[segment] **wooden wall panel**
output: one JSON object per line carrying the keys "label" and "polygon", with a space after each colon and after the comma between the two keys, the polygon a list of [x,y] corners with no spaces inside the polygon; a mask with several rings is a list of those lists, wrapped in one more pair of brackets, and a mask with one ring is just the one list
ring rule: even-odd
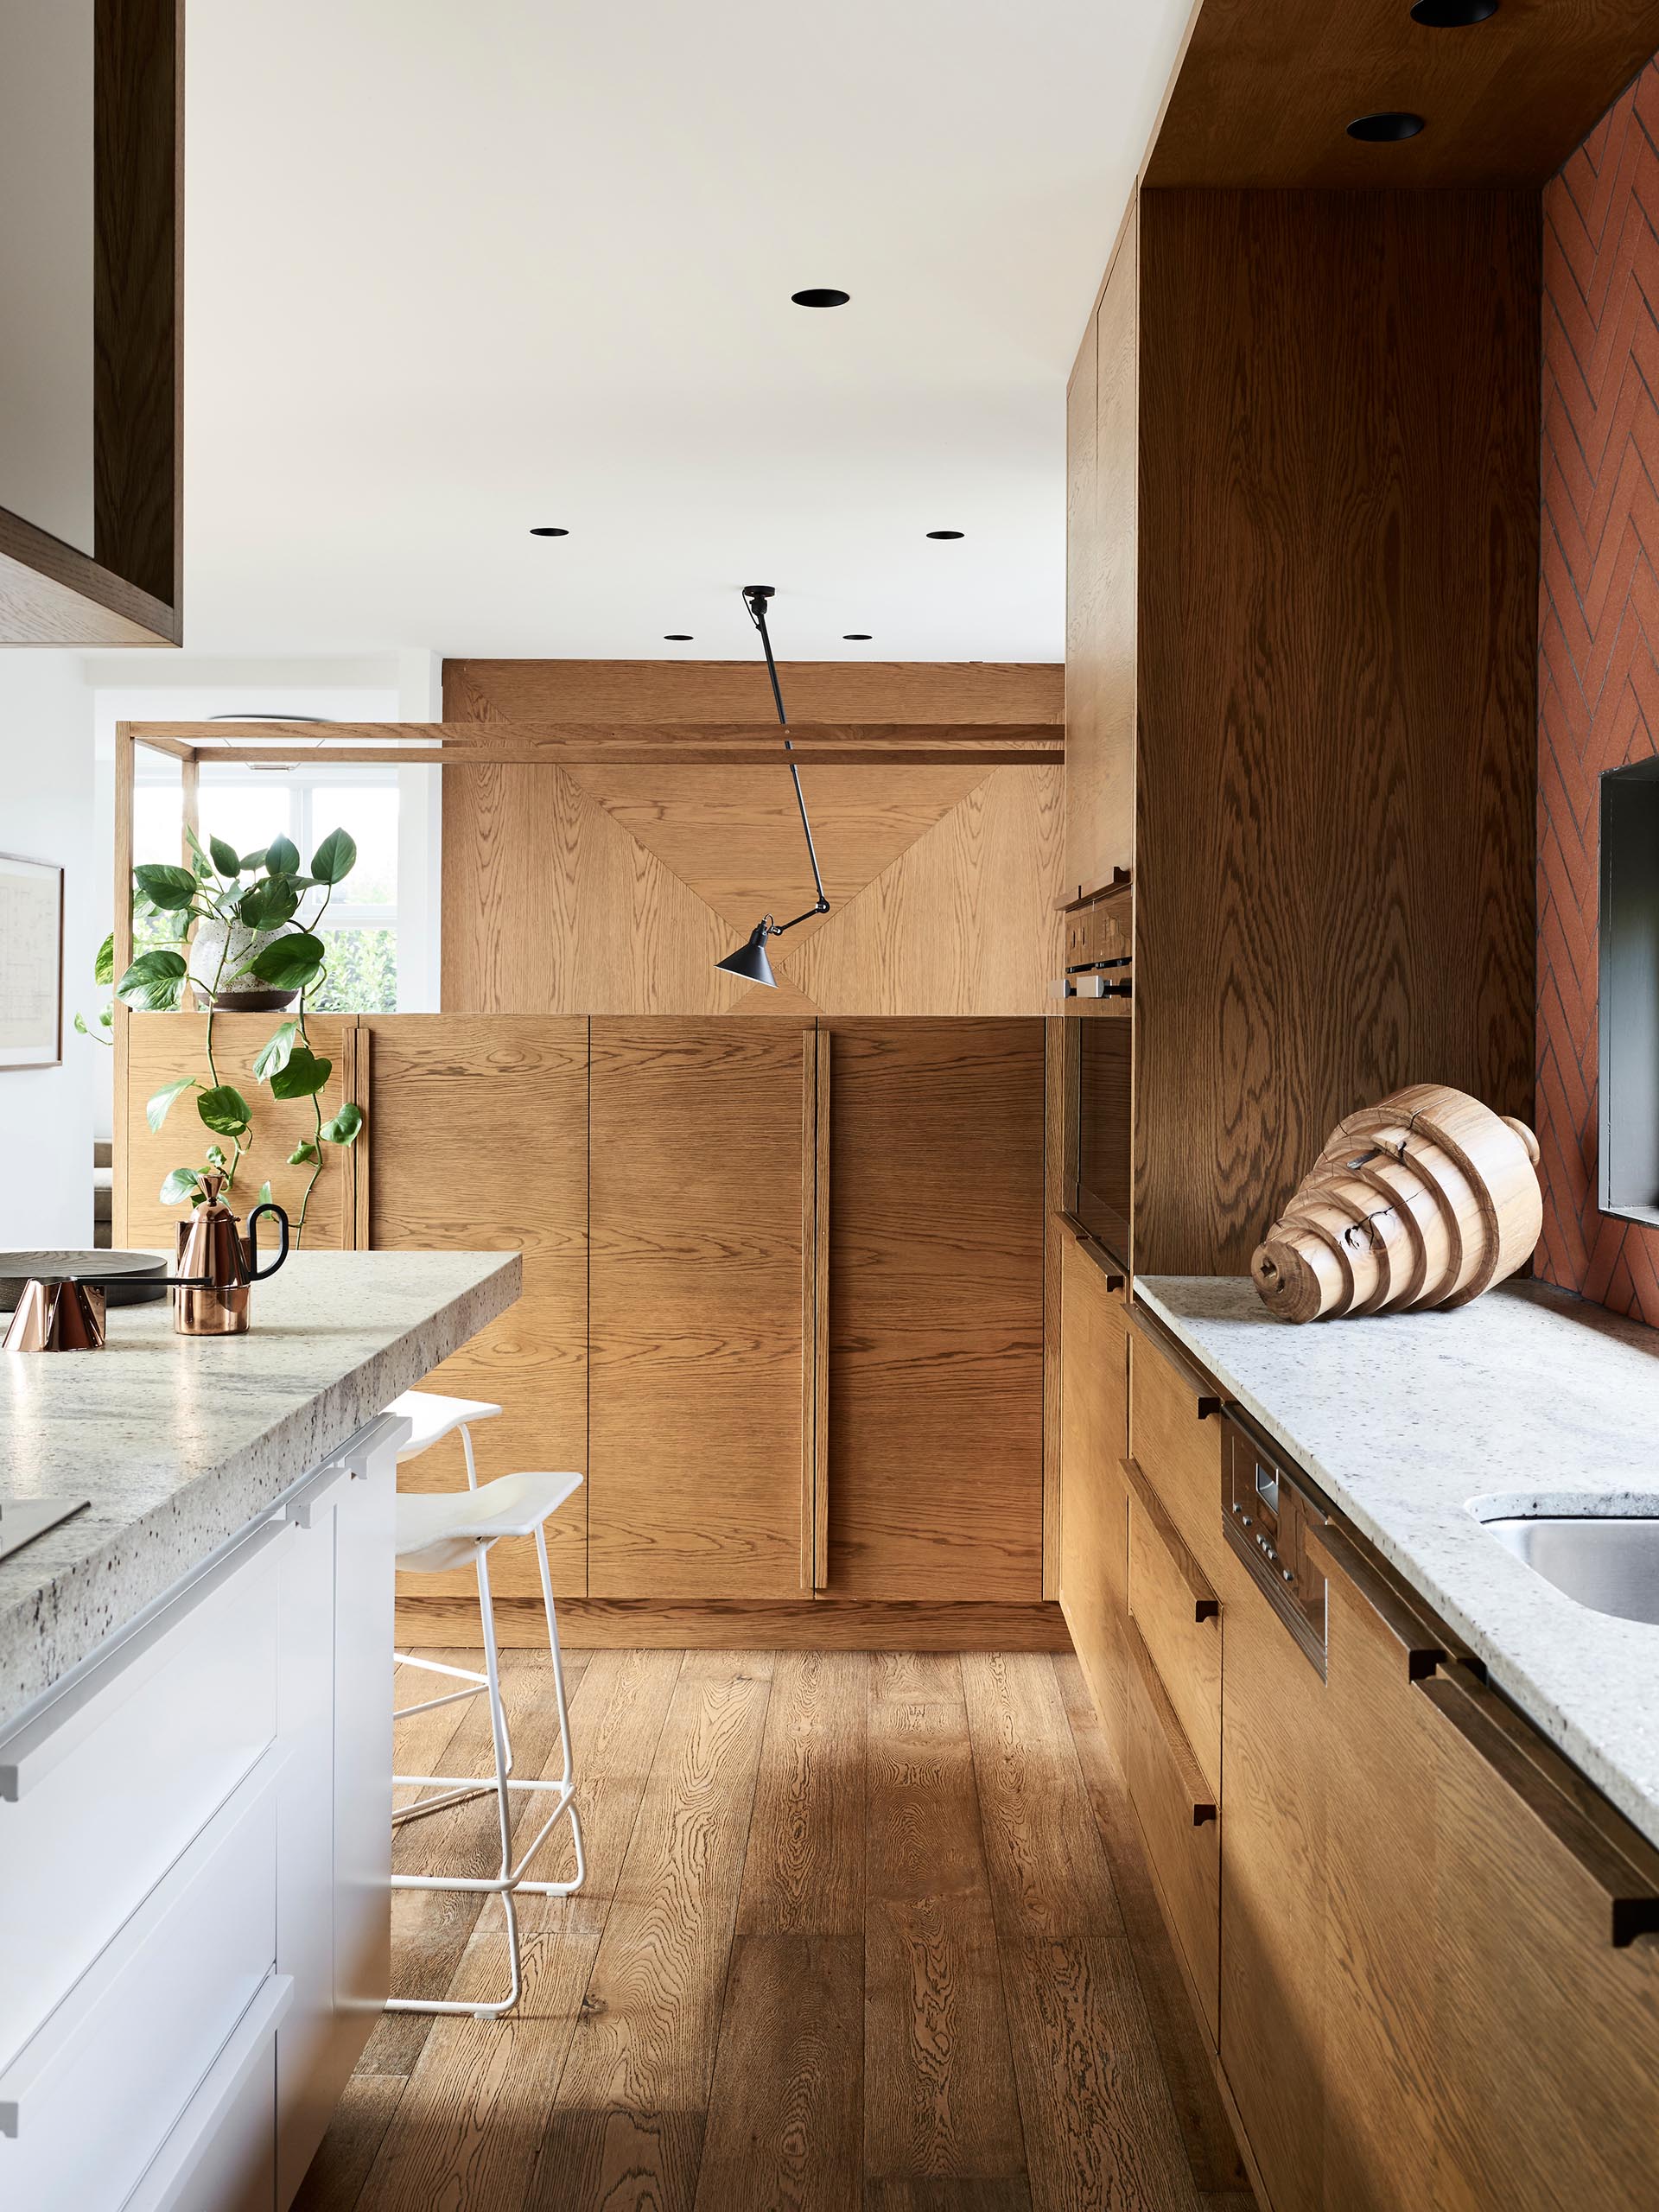
{"label": "wooden wall panel", "polygon": [[1133,861],[1136,683],[1136,518],[1138,460],[1138,234],[1134,212],[1126,225],[1068,394],[1068,658],[1065,850],[1062,877],[1067,896],[1110,883],[1115,868],[1128,868]]}
{"label": "wooden wall panel", "polygon": [[802,1302],[803,1192],[811,1165],[803,1146],[803,1087],[810,1071],[798,1020],[697,1021],[597,1020],[591,1025],[589,1593],[592,1597],[763,1599],[798,1593],[805,1362]]}
{"label": "wooden wall panel", "polygon": [[1000,1016],[1043,1013],[1050,978],[1059,972],[1062,923],[1054,910],[1063,837],[1064,779],[1056,767],[996,769],[798,950],[785,938],[773,967],[829,1014]]}
{"label": "wooden wall panel", "polygon": [[1535,385],[1516,368],[1537,327],[1540,243],[1535,196],[1147,193],[1141,194],[1141,751],[1137,799],[1135,1266],[1145,1272],[1236,1272],[1341,1115],[1408,1082],[1438,1079],[1475,1091],[1504,1113],[1531,1115],[1532,842],[1538,419]]}
{"label": "wooden wall panel", "polygon": [[[473,1433],[480,1480],[517,1471],[588,1468],[588,1023],[585,1018],[469,1017],[437,1014],[369,1018],[359,1033],[370,1066],[365,1243],[380,1249],[523,1250],[524,1286],[519,1301],[435,1371],[422,1388],[501,1403],[503,1416],[480,1424]],[[556,1592],[581,1596],[586,1590],[586,1489],[550,1520],[546,1534]],[[399,1471],[404,1488],[458,1489],[466,1478],[459,1440],[442,1445]],[[492,1583],[503,1596],[539,1593],[534,1548],[528,1542],[499,1546],[492,1557]],[[473,1599],[471,1573],[401,1577],[398,1594]]]}
{"label": "wooden wall panel", "polygon": [[1044,1230],[1044,1024],[1033,1020],[830,1023],[831,1059],[829,1472],[830,1597],[1028,1600],[1042,1595]]}
{"label": "wooden wall panel", "polygon": [[728,1011],[748,986],[716,971],[715,963],[741,940],[692,891],[616,823],[562,768],[540,765],[445,768],[442,817],[443,908],[442,995],[445,1012],[500,1014],[715,1014]]}
{"label": "wooden wall panel", "polygon": [[[188,1206],[163,1207],[157,1194],[166,1175],[175,1166],[201,1167],[206,1147],[217,1141],[201,1124],[192,1092],[175,1101],[160,1133],[149,1129],[145,1116],[145,1101],[165,1084],[189,1072],[207,1079],[205,1014],[132,1014],[126,1084],[125,1217],[120,1241],[128,1247],[175,1249],[175,1224],[188,1215]],[[278,1101],[251,1073],[251,1062],[283,1017],[282,1014],[218,1014],[213,1030],[219,1077],[239,1090],[253,1109],[254,1141],[238,1174],[233,1198],[240,1213],[250,1210],[264,1179],[271,1183],[273,1198],[296,1221],[310,1168],[286,1164],[298,1140],[313,1138],[315,1124],[310,1101]],[[349,1249],[353,1243],[356,1161],[353,1152],[329,1148],[308,1209],[302,1249]],[[355,1049],[355,1017],[314,1015],[308,1022],[315,1051],[333,1062],[333,1074],[321,1098],[322,1117],[328,1120],[347,1096],[347,1055]]]}
{"label": "wooden wall panel", "polygon": [[[629,723],[769,721],[774,710],[765,666],[758,654],[736,661],[445,660],[443,670],[445,720],[590,721]],[[786,709],[792,721],[982,723],[1064,721],[1065,671],[1060,664],[785,662],[779,663]]]}

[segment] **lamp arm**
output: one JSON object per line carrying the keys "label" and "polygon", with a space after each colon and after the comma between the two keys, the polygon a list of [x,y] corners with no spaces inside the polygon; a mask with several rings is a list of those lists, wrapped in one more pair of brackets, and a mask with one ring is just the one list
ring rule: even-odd
{"label": "lamp arm", "polygon": [[[815,883],[817,903],[789,923],[772,925],[771,934],[777,935],[803,921],[830,911],[830,904],[825,894],[807,809],[796,763],[792,757],[788,762]],[[742,595],[752,622],[760,636],[779,724],[787,731],[787,721],[767,624],[766,600],[770,594],[765,588],[747,588]],[[785,750],[792,755],[792,740],[785,734]]]}
{"label": "lamp arm", "polygon": [[830,902],[821,893],[816,904],[788,922],[780,925],[772,922],[768,934],[777,936],[806,920],[830,911]]}

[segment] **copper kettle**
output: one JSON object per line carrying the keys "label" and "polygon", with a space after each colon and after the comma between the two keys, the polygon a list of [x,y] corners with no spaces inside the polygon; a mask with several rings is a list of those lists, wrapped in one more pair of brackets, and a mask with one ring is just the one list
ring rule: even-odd
{"label": "copper kettle", "polygon": [[[232,1211],[219,1197],[226,1179],[220,1173],[203,1173],[200,1182],[206,1197],[190,1218],[177,1224],[177,1273],[181,1280],[173,1291],[175,1332],[196,1337],[245,1332],[250,1328],[250,1286],[273,1274],[289,1257],[290,1223],[283,1209],[267,1200],[249,1212],[245,1236]],[[257,1220],[263,1214],[275,1217],[281,1241],[276,1258],[263,1269],[258,1266]]]}

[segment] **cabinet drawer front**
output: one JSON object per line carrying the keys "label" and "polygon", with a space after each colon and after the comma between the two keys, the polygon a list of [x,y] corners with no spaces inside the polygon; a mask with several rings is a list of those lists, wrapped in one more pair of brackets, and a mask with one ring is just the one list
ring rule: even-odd
{"label": "cabinet drawer front", "polygon": [[0,2117],[16,2133],[0,2143],[0,2202],[20,2205],[121,2205],[170,2133],[270,1973],[275,1955],[277,1790],[261,1783],[248,1801],[226,1808],[139,1916],[0,2078]]}
{"label": "cabinet drawer front", "polygon": [[[55,1705],[0,1749],[0,1760],[15,1751],[16,1801],[0,1802],[0,2065],[21,2048],[274,1742],[276,1729],[277,1561],[291,1530],[250,1545],[251,1557],[200,1600],[188,1589],[156,1618],[141,1650],[115,1650],[71,1688],[61,1715]],[[74,1740],[55,1758],[54,1726]]]}
{"label": "cabinet drawer front", "polygon": [[1165,1916],[1195,1989],[1212,2040],[1218,2037],[1220,1849],[1217,1808],[1167,1702],[1144,1645],[1131,1624],[1125,1758],[1127,1777]]}
{"label": "cabinet drawer front", "polygon": [[1192,1375],[1177,1367],[1172,1357],[1139,1324],[1130,1332],[1130,1452],[1159,1497],[1179,1532],[1212,1583],[1217,1581],[1219,1556],[1225,1546],[1221,1529],[1222,1427]]}
{"label": "cabinet drawer front", "polygon": [[1168,1522],[1132,1489],[1129,1502],[1129,1609],[1185,1738],[1211,1789],[1218,1796],[1221,1783],[1222,1631],[1218,1600]]}

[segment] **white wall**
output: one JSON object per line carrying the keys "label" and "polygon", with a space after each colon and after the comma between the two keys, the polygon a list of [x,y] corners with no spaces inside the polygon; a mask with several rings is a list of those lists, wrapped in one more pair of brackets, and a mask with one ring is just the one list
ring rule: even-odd
{"label": "white wall", "polygon": [[97,923],[99,863],[94,851],[92,701],[73,652],[0,650],[0,849],[66,868],[63,1064],[41,1070],[0,1070],[0,1249],[88,1248],[92,1241],[92,1176],[95,1075],[106,1079],[107,1048],[74,1033],[70,1022],[78,1006],[90,1017],[104,996],[92,983],[92,962],[101,933]]}

